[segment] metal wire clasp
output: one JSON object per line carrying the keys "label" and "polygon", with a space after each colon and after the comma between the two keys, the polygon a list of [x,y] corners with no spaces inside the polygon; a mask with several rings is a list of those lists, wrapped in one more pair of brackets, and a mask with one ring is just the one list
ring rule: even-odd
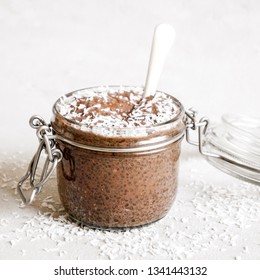
{"label": "metal wire clasp", "polygon": [[[36,134],[39,140],[39,145],[37,150],[30,163],[26,173],[19,181],[17,187],[18,192],[24,204],[27,205],[31,203],[34,199],[37,194],[41,191],[42,187],[46,182],[49,178],[62,158],[62,152],[56,147],[55,136],[49,123],[48,125],[40,116],[33,115],[30,119],[29,123],[32,128],[36,129]],[[47,156],[42,169],[40,173],[40,178],[38,182],[36,182],[36,174],[38,167],[40,158],[44,151]],[[29,198],[26,198],[22,188],[23,184],[28,178],[32,189],[32,192]]]}
{"label": "metal wire clasp", "polygon": [[[199,151],[203,156],[210,157],[219,157],[218,155],[211,153],[210,153],[204,149],[203,150],[204,144],[204,140],[208,127],[209,123],[209,119],[206,117],[202,117],[198,122],[197,117],[198,113],[194,108],[190,108],[186,113],[187,118],[186,119],[186,141],[190,144],[197,146],[198,146],[199,150]],[[191,131],[196,131],[198,132],[198,136],[197,140],[193,140],[191,137]]]}

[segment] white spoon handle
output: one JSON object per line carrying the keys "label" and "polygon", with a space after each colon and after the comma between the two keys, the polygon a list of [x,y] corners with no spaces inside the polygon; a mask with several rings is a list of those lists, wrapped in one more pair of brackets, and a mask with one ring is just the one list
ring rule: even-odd
{"label": "white spoon handle", "polygon": [[150,56],[149,64],[147,73],[145,86],[143,98],[150,95],[154,95],[157,89],[157,87],[164,63],[167,55],[173,43],[175,36],[175,30],[171,25],[167,24],[160,24],[155,28],[152,45]]}

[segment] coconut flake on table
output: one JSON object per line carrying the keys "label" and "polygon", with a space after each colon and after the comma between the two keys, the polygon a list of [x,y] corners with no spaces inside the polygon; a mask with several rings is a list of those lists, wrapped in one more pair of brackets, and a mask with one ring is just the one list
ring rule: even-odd
{"label": "coconut flake on table", "polygon": [[[213,183],[209,166],[206,161],[198,157],[191,156],[183,161],[181,176],[182,185],[179,189],[179,193],[171,210],[162,220],[148,226],[122,231],[110,231],[94,230],[78,223],[72,223],[65,212],[58,197],[54,181],[49,181],[42,191],[41,197],[36,200],[32,207],[21,209],[15,199],[15,191],[12,186],[17,185],[18,179],[28,165],[25,156],[9,155],[0,152],[0,186],[8,181],[8,186],[0,189],[0,196],[6,193],[10,202],[1,202],[2,210],[0,214],[0,244],[5,253],[3,257],[7,254],[14,259],[31,259],[36,257],[42,259],[119,259],[123,260],[132,259],[175,259],[192,259],[205,258],[232,259],[236,258],[247,259],[259,259],[259,251],[260,191],[259,187],[237,180],[223,184],[217,181],[222,175],[217,175]],[[189,180],[183,180],[191,173],[196,174],[196,178]],[[11,168],[16,167],[19,172],[14,173]],[[46,202],[49,207],[45,207],[41,202]],[[55,181],[55,176],[51,177]],[[16,204],[17,208],[13,209]]]}

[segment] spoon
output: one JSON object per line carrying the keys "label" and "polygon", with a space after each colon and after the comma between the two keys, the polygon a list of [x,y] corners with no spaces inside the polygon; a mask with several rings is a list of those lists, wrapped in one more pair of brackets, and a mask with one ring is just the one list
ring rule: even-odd
{"label": "spoon", "polygon": [[157,89],[157,87],[164,63],[167,55],[173,43],[175,36],[175,31],[173,27],[169,24],[159,24],[155,29],[153,37],[149,63],[146,79],[145,87],[144,89],[143,98],[150,95],[154,95]]}

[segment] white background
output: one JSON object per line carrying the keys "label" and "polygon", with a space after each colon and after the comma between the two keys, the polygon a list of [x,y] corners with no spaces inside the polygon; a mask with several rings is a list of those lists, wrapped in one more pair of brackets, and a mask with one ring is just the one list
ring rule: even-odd
{"label": "white background", "polygon": [[[45,191],[32,207],[21,209],[14,191],[17,180],[25,171],[27,161],[36,148],[36,138],[28,123],[29,116],[38,114],[49,120],[53,103],[59,96],[76,89],[97,85],[115,84],[140,85],[144,84],[154,26],[160,23],[171,23],[176,30],[176,40],[164,68],[160,82],[159,89],[175,95],[187,108],[196,107],[202,115],[206,115],[217,121],[223,113],[231,112],[259,116],[260,86],[260,2],[246,0],[214,1],[132,0],[97,0],[93,1],[43,0],[35,1],[23,0],[19,1],[1,0],[0,7],[0,152],[0,259],[34,258],[52,259],[67,258],[100,259],[115,258],[154,259],[158,258],[203,259],[260,259],[260,192],[258,187],[244,183],[222,173],[210,166],[191,148],[184,144],[181,165],[179,194],[177,200],[168,216],[163,220],[147,228],[126,233],[97,233],[91,230],[80,231],[75,225],[69,224],[65,237],[59,231],[59,222],[40,217],[37,211],[46,212],[42,200],[51,194],[55,198],[50,203],[56,210],[60,207],[55,185],[55,178],[50,182]],[[128,245],[133,239],[138,248]],[[49,204],[49,212],[54,211]]]}

